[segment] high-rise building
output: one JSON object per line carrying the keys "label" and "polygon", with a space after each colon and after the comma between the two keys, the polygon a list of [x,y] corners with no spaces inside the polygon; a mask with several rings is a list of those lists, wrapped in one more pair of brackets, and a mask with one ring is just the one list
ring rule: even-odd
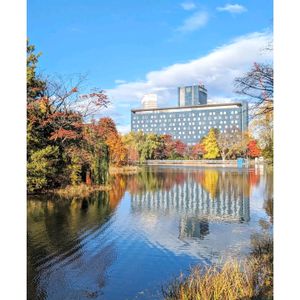
{"label": "high-rise building", "polygon": [[144,109],[153,108],[157,108],[157,95],[155,94],[148,94],[144,95],[141,101],[142,103],[142,105]]}
{"label": "high-rise building", "polygon": [[204,85],[200,84],[198,85],[186,86],[178,88],[178,106],[182,107],[185,106],[203,105],[207,104],[207,91]]}
{"label": "high-rise building", "polygon": [[210,128],[214,128],[222,132],[235,132],[248,130],[248,107],[247,102],[233,102],[235,103],[230,103],[193,105],[180,105],[176,107],[158,108],[153,108],[131,109],[131,130],[135,132],[140,131],[147,133],[167,134],[172,136],[176,140],[180,140],[189,145],[193,145],[199,142],[203,136],[207,135]]}

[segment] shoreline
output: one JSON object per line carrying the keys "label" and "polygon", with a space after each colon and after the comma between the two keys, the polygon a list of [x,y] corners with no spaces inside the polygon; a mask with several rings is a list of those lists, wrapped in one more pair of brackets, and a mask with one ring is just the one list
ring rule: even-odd
{"label": "shoreline", "polygon": [[136,165],[131,165],[127,166],[120,166],[122,167],[110,166],[109,169],[109,174],[112,175],[133,175],[139,173],[141,171],[141,167]]}
{"label": "shoreline", "polygon": [[220,160],[210,160],[212,161],[206,160],[148,160],[144,163],[148,166],[191,166],[212,167],[233,167],[237,168],[238,166],[237,161],[235,160],[228,160],[224,161]]}
{"label": "shoreline", "polygon": [[93,185],[79,184],[81,185],[71,186],[67,186],[63,188],[59,188],[52,191],[50,192],[61,197],[66,198],[83,197],[87,197],[92,193],[98,191],[108,191],[112,188],[109,184],[105,185]]}
{"label": "shoreline", "polygon": [[242,167],[238,164],[237,160],[224,160],[226,161],[218,160],[165,160],[148,160],[143,164],[146,166],[183,166],[181,167],[190,166],[197,166],[201,167],[218,168],[250,168],[255,167],[266,166],[266,164],[265,163],[255,164],[254,161],[249,159],[247,163],[243,163]]}

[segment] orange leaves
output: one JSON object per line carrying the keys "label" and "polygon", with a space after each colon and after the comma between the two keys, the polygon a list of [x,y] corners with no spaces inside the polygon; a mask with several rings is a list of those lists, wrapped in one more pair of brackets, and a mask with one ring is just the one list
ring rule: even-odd
{"label": "orange leaves", "polygon": [[71,89],[71,93],[75,93],[79,91],[78,90],[77,87],[75,87]]}
{"label": "orange leaves", "polygon": [[127,156],[127,150],[124,145],[119,134],[116,134],[112,132],[110,133],[109,133],[106,140],[106,144],[108,145],[109,149],[110,156],[111,162],[117,166],[125,165]]}
{"label": "orange leaves", "polygon": [[253,158],[257,157],[261,155],[261,150],[258,145],[256,140],[250,140],[247,146],[247,152],[250,157]]}
{"label": "orange leaves", "polygon": [[191,155],[193,159],[199,159],[201,155],[205,154],[205,147],[201,144],[197,144],[193,146],[191,151]]}
{"label": "orange leaves", "polygon": [[63,128],[61,128],[51,133],[50,140],[65,139],[63,140],[69,139],[67,140],[73,139],[77,139],[79,136],[79,134],[72,130],[67,130]]}
{"label": "orange leaves", "polygon": [[91,93],[83,95],[81,95],[81,99],[85,100],[89,100],[91,103],[92,104],[97,107],[107,107],[107,106],[110,102],[107,96],[107,94],[106,96],[102,90],[100,91]]}
{"label": "orange leaves", "polygon": [[97,129],[100,135],[106,140],[110,134],[118,135],[116,134],[118,134],[115,123],[114,122],[111,118],[107,117],[103,117],[105,118],[101,118],[98,123]]}

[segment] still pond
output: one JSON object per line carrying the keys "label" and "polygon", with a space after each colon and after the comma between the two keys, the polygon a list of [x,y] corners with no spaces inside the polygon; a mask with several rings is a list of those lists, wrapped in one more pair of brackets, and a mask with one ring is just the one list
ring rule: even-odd
{"label": "still pond", "polygon": [[272,202],[273,196],[272,175],[262,168],[238,169],[225,169],[190,167],[147,167],[140,174],[114,177],[112,184],[113,188],[108,192],[96,192],[87,198],[64,199],[52,196],[28,197],[27,255],[28,267],[28,299],[51,299],[55,300],[78,299],[106,299],[110,300],[137,299],[162,299],[161,287],[182,273],[187,273],[191,266],[198,264],[205,266],[214,263],[220,264],[230,257],[242,258],[250,252],[253,236],[263,230],[265,224],[272,224]]}

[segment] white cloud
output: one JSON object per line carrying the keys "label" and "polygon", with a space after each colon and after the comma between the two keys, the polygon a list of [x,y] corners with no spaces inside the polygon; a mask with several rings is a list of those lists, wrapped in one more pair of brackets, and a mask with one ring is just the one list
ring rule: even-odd
{"label": "white cloud", "polygon": [[191,16],[184,20],[183,24],[179,27],[178,26],[177,31],[184,33],[194,31],[206,25],[209,19],[209,16],[207,12],[199,11],[198,11]]}
{"label": "white cloud", "polygon": [[181,7],[185,10],[192,10],[196,8],[196,7],[195,3],[191,2],[183,2],[182,4],[181,2]]}
{"label": "white cloud", "polygon": [[[263,32],[265,33],[253,33],[249,35],[240,37],[229,43],[215,49],[206,55],[185,63],[175,64],[171,65],[159,70],[148,72],[145,76],[145,81],[137,81],[120,84],[114,89],[107,90],[107,94],[115,107],[115,114],[118,114],[117,122],[122,125],[130,124],[130,109],[141,106],[140,101],[143,95],[149,93],[156,93],[158,96],[158,106],[177,106],[177,86],[189,85],[200,81],[204,83],[208,91],[208,97],[211,102],[227,102],[236,99],[237,95],[233,92],[234,88],[233,84],[234,78],[241,75],[249,69],[254,62],[263,62],[267,60],[272,60],[272,53],[268,52],[263,52],[262,50],[272,38],[272,34]],[[110,112],[111,116],[114,113]]]}
{"label": "white cloud", "polygon": [[120,134],[125,134],[129,132],[130,132],[131,128],[130,124],[125,124],[127,125],[117,125],[117,128],[118,132],[122,133]]}
{"label": "white cloud", "polygon": [[121,84],[126,83],[126,80],[118,79],[116,79],[115,82],[117,84]]}
{"label": "white cloud", "polygon": [[217,10],[220,11],[226,11],[232,13],[242,13],[247,11],[247,9],[243,6],[239,4],[226,4],[225,6],[221,7],[217,7]]}

